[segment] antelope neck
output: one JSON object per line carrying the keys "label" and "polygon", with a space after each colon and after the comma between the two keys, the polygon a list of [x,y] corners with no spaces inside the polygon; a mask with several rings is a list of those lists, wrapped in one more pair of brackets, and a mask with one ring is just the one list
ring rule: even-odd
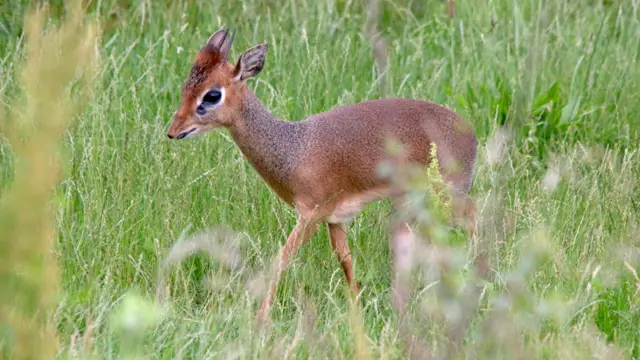
{"label": "antelope neck", "polygon": [[285,121],[274,117],[250,89],[245,88],[241,116],[229,128],[231,135],[242,153],[261,176],[269,181],[275,181],[280,184],[286,184],[290,178],[297,164],[305,134],[305,127],[303,123]]}

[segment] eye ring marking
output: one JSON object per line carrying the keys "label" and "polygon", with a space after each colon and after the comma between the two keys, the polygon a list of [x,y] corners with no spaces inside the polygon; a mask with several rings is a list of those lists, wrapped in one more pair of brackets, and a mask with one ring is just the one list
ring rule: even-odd
{"label": "eye ring marking", "polygon": [[196,113],[201,116],[204,116],[209,110],[214,109],[221,105],[224,101],[225,95],[225,88],[212,88],[203,93],[201,97],[200,102],[196,109]]}
{"label": "eye ring marking", "polygon": [[203,96],[202,103],[211,104],[215,105],[219,103],[222,99],[222,93],[223,92],[218,89],[213,89],[209,91]]}

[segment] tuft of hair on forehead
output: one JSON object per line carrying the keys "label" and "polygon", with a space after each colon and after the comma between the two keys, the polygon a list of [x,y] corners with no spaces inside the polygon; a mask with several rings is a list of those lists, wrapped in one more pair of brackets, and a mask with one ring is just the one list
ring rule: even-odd
{"label": "tuft of hair on forehead", "polygon": [[196,87],[205,82],[209,76],[210,73],[217,67],[225,63],[225,59],[217,50],[217,49],[206,46],[200,52],[197,56],[190,72],[187,84],[187,87],[191,88]]}
{"label": "tuft of hair on forehead", "polygon": [[213,34],[199,52],[192,66],[185,88],[185,90],[193,92],[198,92],[205,84],[217,67],[224,65],[227,61],[227,57],[235,36],[235,29],[230,33],[228,28],[224,30],[219,30]]}

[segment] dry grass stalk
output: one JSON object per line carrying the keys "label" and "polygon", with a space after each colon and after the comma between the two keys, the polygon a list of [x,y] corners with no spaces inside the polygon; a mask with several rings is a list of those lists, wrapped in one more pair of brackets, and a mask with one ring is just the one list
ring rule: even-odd
{"label": "dry grass stalk", "polygon": [[54,227],[51,197],[60,175],[60,160],[57,148],[68,125],[91,93],[87,88],[97,70],[97,55],[95,48],[97,37],[97,25],[85,21],[80,2],[76,1],[68,6],[68,17],[59,27],[43,28],[47,15],[43,8],[38,8],[27,17],[25,22],[26,44],[26,59],[21,71],[21,97],[17,96],[10,113],[0,119],[0,123],[15,155],[14,180],[0,202],[0,241],[2,248],[0,264],[2,304],[0,308],[0,318],[7,333],[3,350],[10,358],[19,359],[53,358],[57,350],[56,330],[51,317],[54,309],[59,276],[53,250],[56,232]]}
{"label": "dry grass stalk", "polygon": [[380,0],[369,0],[366,5],[367,15],[366,26],[366,32],[372,47],[373,55],[379,75],[380,86],[383,96],[387,96],[390,92],[389,74],[388,67],[388,47],[385,39],[381,36],[381,32],[379,28],[380,10]]}
{"label": "dry grass stalk", "polygon": [[206,253],[210,258],[219,262],[222,267],[237,271],[243,268],[244,264],[240,253],[238,237],[240,235],[226,227],[222,227],[201,232],[180,240],[174,244],[169,253],[163,260],[158,269],[156,283],[156,301],[161,304],[167,304],[170,299],[170,293],[167,278],[172,266],[177,265],[196,253],[201,252]]}

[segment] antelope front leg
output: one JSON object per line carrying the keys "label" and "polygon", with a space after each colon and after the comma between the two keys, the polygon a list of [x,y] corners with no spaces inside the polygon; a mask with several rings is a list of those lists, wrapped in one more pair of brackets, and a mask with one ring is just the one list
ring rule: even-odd
{"label": "antelope front leg", "polygon": [[294,228],[290,234],[285,244],[281,249],[276,259],[273,270],[274,277],[258,313],[258,321],[262,323],[267,317],[275,295],[282,273],[286,268],[291,258],[300,248],[316,231],[318,225],[313,221],[300,216]]}

